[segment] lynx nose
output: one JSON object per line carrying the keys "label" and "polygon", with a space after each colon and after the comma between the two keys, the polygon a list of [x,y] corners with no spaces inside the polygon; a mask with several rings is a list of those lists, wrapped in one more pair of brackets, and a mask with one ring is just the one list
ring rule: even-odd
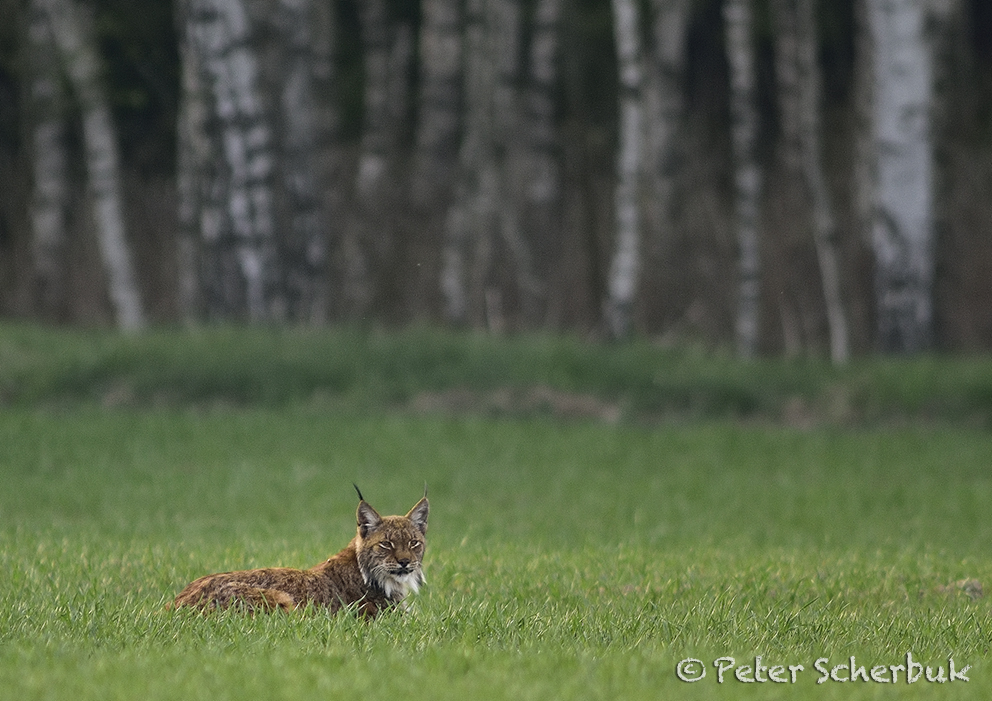
{"label": "lynx nose", "polygon": [[410,560],[411,559],[405,558],[401,559],[397,559],[397,563],[400,567],[405,569],[409,566]]}

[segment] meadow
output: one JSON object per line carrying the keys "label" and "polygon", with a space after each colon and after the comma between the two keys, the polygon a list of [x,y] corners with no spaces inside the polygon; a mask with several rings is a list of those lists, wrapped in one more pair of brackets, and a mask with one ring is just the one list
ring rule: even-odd
{"label": "meadow", "polygon": [[[914,373],[881,363],[837,376],[829,369],[762,366],[760,373],[779,379],[751,413],[700,400],[677,411],[637,389],[636,372],[658,373],[670,351],[616,349],[642,361],[615,361],[608,379],[584,371],[585,353],[609,356],[614,351],[539,343],[509,347],[452,337],[442,342],[447,379],[411,371],[403,388],[392,371],[362,372],[339,393],[265,390],[273,374],[302,389],[298,365],[273,370],[250,338],[240,355],[261,358],[254,371],[217,360],[214,380],[192,357],[188,397],[176,378],[183,354],[202,352],[182,334],[127,342],[96,334],[80,336],[16,329],[0,336],[0,384],[8,393],[0,424],[0,697],[15,699],[197,699],[351,697],[424,699],[637,698],[987,698],[990,687],[992,552],[992,441],[979,407],[926,402],[927,392],[906,379]],[[311,566],[344,546],[354,532],[354,481],[380,513],[403,513],[429,488],[432,507],[426,563],[428,583],[410,610],[368,622],[315,610],[251,617],[165,611],[165,605],[189,580],[208,572],[269,565]],[[837,420],[788,421],[792,394],[807,391],[806,407],[818,407],[818,388],[863,384],[863,397],[893,397],[896,377],[912,400],[901,418],[890,407],[876,421],[851,421],[851,407]],[[694,355],[682,364],[706,369],[709,384],[687,369],[677,380],[707,396],[742,396],[750,370],[716,357],[721,376]],[[512,396],[528,397],[524,382],[546,387],[541,397],[580,396],[590,412],[558,412],[560,405],[482,400],[521,376]],[[412,342],[381,355],[394,367],[430,367],[432,351]],[[911,654],[919,682],[863,681],[872,673],[887,679]],[[925,667],[947,679],[950,657],[970,681],[927,682]],[[495,376],[491,360],[517,353],[530,359]],[[158,363],[143,364],[133,344],[162,348]],[[685,659],[702,661],[707,676],[694,684],[680,680],[695,670]],[[956,361],[917,361],[953,376]],[[953,406],[953,416],[918,413],[923,406]],[[543,361],[549,371],[571,367],[560,382],[540,374]],[[985,378],[983,364],[969,361],[967,373]],[[25,348],[62,348],[30,356]],[[415,399],[428,391],[441,405]],[[234,397],[225,383],[248,389]],[[323,337],[313,355],[333,343]]]}

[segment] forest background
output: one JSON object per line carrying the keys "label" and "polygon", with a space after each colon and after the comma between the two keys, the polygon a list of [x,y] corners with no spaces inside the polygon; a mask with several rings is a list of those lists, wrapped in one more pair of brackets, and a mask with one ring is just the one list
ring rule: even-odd
{"label": "forest background", "polygon": [[393,325],[440,323],[502,331],[539,328],[618,337],[637,334],[754,354],[831,356],[837,362],[869,352],[987,351],[992,344],[992,7],[985,0],[498,0],[0,0],[0,188],[0,311],[4,316],[131,329],[164,322],[236,321],[314,325],[356,320]]}

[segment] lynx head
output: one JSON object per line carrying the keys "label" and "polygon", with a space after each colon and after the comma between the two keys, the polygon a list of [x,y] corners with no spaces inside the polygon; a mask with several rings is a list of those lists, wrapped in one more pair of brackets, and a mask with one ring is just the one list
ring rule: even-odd
{"label": "lynx head", "polygon": [[358,534],[355,540],[359,567],[365,584],[377,587],[383,591],[387,598],[399,601],[411,592],[416,593],[425,581],[422,569],[422,560],[426,544],[426,535],[429,505],[426,495],[404,516],[381,516],[359,494],[360,502],[357,511]]}

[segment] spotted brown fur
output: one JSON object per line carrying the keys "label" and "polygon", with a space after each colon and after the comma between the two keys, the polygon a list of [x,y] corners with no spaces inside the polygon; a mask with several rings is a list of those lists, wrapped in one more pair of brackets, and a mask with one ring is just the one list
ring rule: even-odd
{"label": "spotted brown fur", "polygon": [[411,592],[416,592],[424,582],[422,563],[425,546],[429,504],[425,495],[405,516],[380,516],[359,494],[360,501],[357,511],[358,533],[345,548],[324,562],[306,570],[278,567],[212,574],[195,580],[179,593],[172,604],[173,608],[192,607],[205,611],[234,607],[250,611],[290,610],[309,605],[327,607],[333,613],[344,607],[354,606],[361,615],[371,617],[399,603]]}

